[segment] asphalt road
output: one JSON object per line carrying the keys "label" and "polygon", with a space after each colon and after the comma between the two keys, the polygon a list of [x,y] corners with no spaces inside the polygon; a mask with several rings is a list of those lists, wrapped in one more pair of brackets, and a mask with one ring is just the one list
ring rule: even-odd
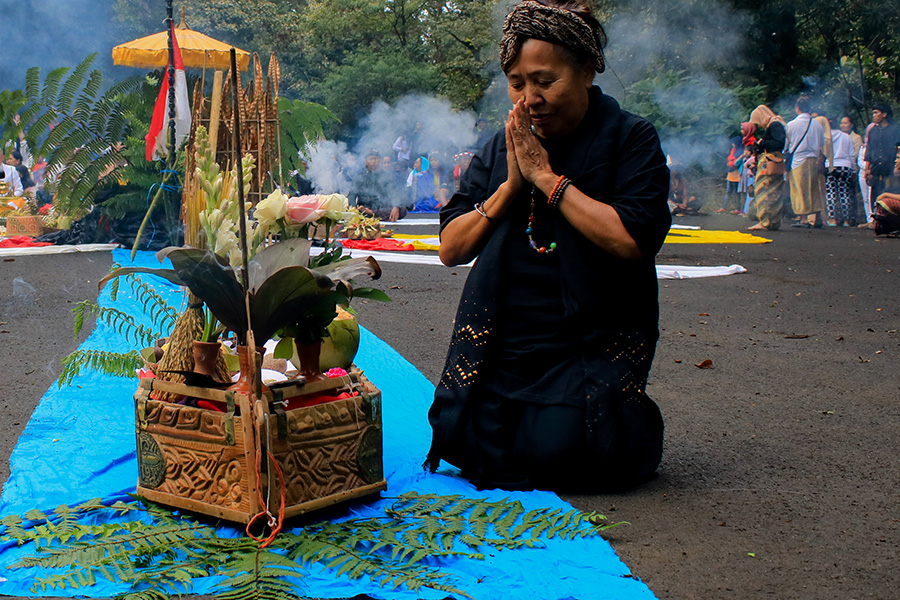
{"label": "asphalt road", "polygon": [[[607,539],[634,573],[662,599],[762,598],[807,599],[896,598],[900,583],[895,551],[900,545],[900,470],[896,439],[900,424],[900,342],[897,294],[900,269],[900,240],[876,238],[870,231],[844,228],[788,230],[764,234],[775,242],[763,245],[665,245],[657,262],[682,265],[743,265],[749,272],[722,278],[660,281],[662,334],[648,389],[667,421],[665,453],[657,479],[627,494],[565,497],[577,507],[631,523],[610,532]],[[59,373],[59,359],[78,346],[71,334],[73,303],[96,295],[95,283],[111,266],[108,253],[18,258],[0,263],[0,329],[0,481],[8,476],[8,457],[34,406]],[[362,323],[412,362],[433,382],[439,377],[466,268],[385,264],[381,285],[394,299],[390,304],[355,303]],[[748,224],[742,218],[727,215],[677,219],[707,229],[735,230]],[[695,367],[708,358],[713,368]]]}

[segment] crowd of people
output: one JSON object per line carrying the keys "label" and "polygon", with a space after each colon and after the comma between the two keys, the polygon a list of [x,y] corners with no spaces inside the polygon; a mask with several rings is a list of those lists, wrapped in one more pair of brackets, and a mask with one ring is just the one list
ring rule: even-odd
{"label": "crowd of people", "polygon": [[[727,164],[726,191],[721,206],[715,212],[745,215],[758,222],[749,230],[778,230],[784,217],[792,218],[791,228],[816,228],[841,226],[876,227],[877,201],[900,204],[900,125],[896,124],[891,106],[882,102],[874,103],[871,121],[860,136],[851,115],[829,116],[813,105],[808,97],[802,96],[795,103],[795,118],[787,122],[763,104],[751,113],[749,121],[741,124],[742,135],[733,138]],[[673,168],[670,204],[675,214],[693,214],[700,209],[696,198],[685,198],[683,175]],[[860,205],[865,216],[862,220],[857,217]]]}
{"label": "crowd of people", "polygon": [[5,149],[0,146],[0,189],[0,196],[12,198],[21,198],[28,193],[37,193],[43,189],[43,178],[46,168],[46,161],[40,159],[36,162],[27,150],[27,146],[22,140],[19,144],[13,145]]}
{"label": "crowd of people", "polygon": [[[14,209],[21,208],[24,204],[26,195],[36,195],[39,206],[50,204],[53,200],[44,190],[45,176],[47,168],[47,161],[40,157],[34,158],[29,151],[24,135],[20,133],[19,138],[14,144],[9,144],[6,148],[0,147],[0,197],[7,197],[8,208]],[[18,115],[14,119],[18,124]]]}

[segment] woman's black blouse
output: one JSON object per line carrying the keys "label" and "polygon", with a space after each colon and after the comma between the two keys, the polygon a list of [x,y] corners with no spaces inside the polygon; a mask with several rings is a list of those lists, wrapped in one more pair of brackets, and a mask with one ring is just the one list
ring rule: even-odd
{"label": "woman's black blouse", "polygon": [[[433,470],[463,426],[470,392],[476,382],[496,392],[525,401],[583,405],[588,409],[588,428],[606,444],[615,444],[615,423],[604,417],[623,393],[642,393],[658,335],[658,292],[655,261],[672,221],[667,204],[669,173],[656,131],[648,121],[621,110],[616,101],[593,87],[586,117],[570,136],[544,141],[553,171],[572,180],[572,185],[588,196],[613,207],[642,253],[638,260],[619,259],[590,242],[563,217],[546,207],[546,198],[538,194],[534,237],[538,246],[557,242],[556,253],[540,255],[530,248],[524,231],[529,211],[529,196],[518,198],[485,244],[470,272],[460,303],[446,365],[428,416],[435,433],[428,463]],[[441,211],[441,228],[491,196],[507,178],[505,137],[502,130],[474,157],[456,193]]]}

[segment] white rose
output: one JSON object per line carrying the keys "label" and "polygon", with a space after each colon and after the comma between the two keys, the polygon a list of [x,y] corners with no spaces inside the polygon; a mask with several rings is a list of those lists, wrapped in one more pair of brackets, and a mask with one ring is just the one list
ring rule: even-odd
{"label": "white rose", "polygon": [[341,194],[336,193],[334,194],[320,196],[321,203],[320,208],[326,212],[339,213],[347,212],[349,206],[349,202],[347,197]]}
{"label": "white rose", "polygon": [[262,228],[266,230],[270,229],[278,220],[283,219],[286,213],[287,205],[287,199],[283,193],[279,190],[275,190],[265,199],[258,203],[255,211],[254,216]]}

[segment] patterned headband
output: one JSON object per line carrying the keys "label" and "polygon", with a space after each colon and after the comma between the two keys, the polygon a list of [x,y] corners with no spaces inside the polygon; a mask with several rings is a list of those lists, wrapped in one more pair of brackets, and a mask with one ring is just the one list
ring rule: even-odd
{"label": "patterned headband", "polygon": [[602,27],[596,36],[588,23],[575,13],[561,8],[546,6],[530,0],[526,0],[511,11],[505,20],[500,47],[500,59],[501,67],[505,73],[516,58],[521,41],[529,38],[541,40],[564,46],[580,55],[590,56],[595,62],[596,71],[601,74],[605,69],[605,62],[601,47],[607,42]]}

